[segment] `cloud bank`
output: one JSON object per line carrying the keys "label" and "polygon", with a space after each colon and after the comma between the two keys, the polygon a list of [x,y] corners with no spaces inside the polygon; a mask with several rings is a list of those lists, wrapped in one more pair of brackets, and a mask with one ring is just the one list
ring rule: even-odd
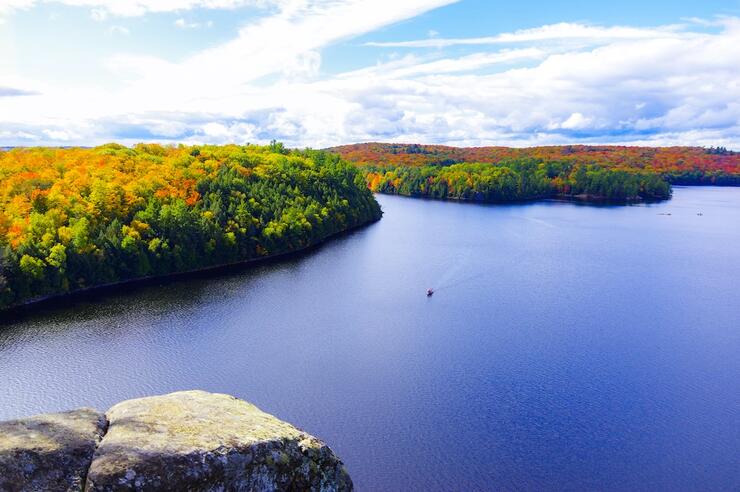
{"label": "cloud bank", "polygon": [[[740,149],[740,19],[718,18],[706,23],[641,28],[579,24],[557,24],[469,39],[435,37],[419,40],[370,43],[364,48],[396,53],[362,69],[331,75],[321,74],[323,49],[449,3],[453,0],[294,0],[249,3],[272,7],[271,12],[242,27],[235,38],[177,61],[125,53],[102,62],[126,84],[116,89],[90,88],[60,92],[50,81],[25,81],[25,87],[13,78],[16,93],[0,91],[0,145],[63,144],[92,144],[107,141],[211,142],[262,142],[277,138],[289,145],[318,147],[362,141],[394,141],[472,145],[532,145],[570,143],[616,143],[650,145],[720,145]],[[77,5],[106,9],[112,15],[146,15],[145,9],[236,8],[239,0],[175,0],[163,2],[64,0]],[[464,54],[450,48],[468,47]]]}

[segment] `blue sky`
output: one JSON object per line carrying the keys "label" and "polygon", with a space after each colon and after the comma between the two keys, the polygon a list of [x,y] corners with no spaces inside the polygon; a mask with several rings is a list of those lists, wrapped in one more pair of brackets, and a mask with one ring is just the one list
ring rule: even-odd
{"label": "blue sky", "polygon": [[656,145],[722,145],[740,148],[740,0],[587,2],[437,0],[0,0],[0,145],[90,145],[108,141],[210,142],[264,142],[275,138],[294,146],[324,146],[365,141],[395,141],[468,145],[530,145],[572,143],[614,143]]}

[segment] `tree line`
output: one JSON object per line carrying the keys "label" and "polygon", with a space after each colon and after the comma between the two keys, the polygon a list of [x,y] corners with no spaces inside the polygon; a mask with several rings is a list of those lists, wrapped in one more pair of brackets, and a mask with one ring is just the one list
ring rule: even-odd
{"label": "tree line", "polygon": [[625,201],[642,200],[657,200],[670,198],[672,190],[669,183],[656,174],[640,170],[606,168],[601,166],[575,164],[570,161],[560,161],[526,158],[525,159],[505,160],[495,164],[471,163],[415,167],[403,166],[398,167],[364,166],[368,187],[374,192],[443,199],[454,199],[487,202],[503,202],[558,197],[574,197],[589,200]]}
{"label": "tree line", "polygon": [[734,152],[723,147],[656,147],[572,145],[523,148],[497,147],[468,147],[462,148],[437,145],[366,143],[336,147],[329,150],[360,166],[409,167],[442,166],[464,163],[478,163],[499,164],[506,161],[518,161],[532,159],[548,162],[567,162],[581,166],[655,174],[673,184],[740,186],[740,152]]}

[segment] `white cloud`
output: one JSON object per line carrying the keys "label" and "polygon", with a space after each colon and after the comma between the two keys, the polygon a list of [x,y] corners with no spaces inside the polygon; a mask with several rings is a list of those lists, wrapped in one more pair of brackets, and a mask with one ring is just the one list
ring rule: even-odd
{"label": "white cloud", "polygon": [[409,56],[372,67],[362,69],[341,75],[340,78],[355,78],[359,76],[393,79],[416,77],[422,75],[437,75],[449,73],[472,71],[481,69],[489,66],[516,62],[520,61],[542,59],[546,57],[547,52],[536,48],[526,48],[524,49],[506,50],[489,53],[477,53],[456,58],[447,58],[422,62],[419,57]]}
{"label": "white cloud", "polygon": [[183,29],[197,29],[203,27],[204,25],[207,27],[212,27],[213,23],[212,21],[207,21],[206,23],[194,22],[189,22],[182,18],[177,18],[173,24],[177,27]]}
{"label": "white cloud", "polygon": [[21,131],[16,131],[0,130],[0,141],[15,142],[23,142],[28,144],[32,144],[40,139],[39,135],[32,133]]}
{"label": "white cloud", "polygon": [[48,129],[44,129],[43,132],[48,138],[54,141],[68,142],[69,141],[79,137],[79,136],[70,131],[62,130]]}
{"label": "white cloud", "polygon": [[107,33],[111,36],[116,35],[121,35],[126,36],[130,35],[130,31],[127,27],[117,25],[113,25],[107,29]]}
{"label": "white cloud", "polygon": [[286,65],[282,70],[282,74],[287,77],[300,79],[305,78],[311,78],[316,77],[319,73],[321,62],[321,56],[320,51],[312,50],[297,54],[291,59],[286,61]]}
{"label": "white cloud", "polygon": [[[59,91],[51,80],[43,90],[44,96],[36,100],[33,105],[23,105],[11,102],[1,108],[5,122],[26,125],[54,122],[63,127],[85,126],[89,132],[105,131],[95,121],[109,122],[112,115],[130,115],[155,111],[159,114],[177,113],[172,118],[183,118],[181,112],[218,114],[221,119],[231,117],[248,110],[279,106],[259,95],[261,89],[248,86],[254,81],[269,74],[287,75],[292,82],[300,85],[300,79],[315,77],[320,66],[320,48],[344,38],[355,36],[416,15],[456,0],[408,0],[402,3],[391,0],[286,0],[279,3],[280,11],[244,26],[234,40],[200,52],[178,63],[174,63],[151,56],[118,55],[103,62],[126,84],[125,89],[112,92],[100,88]],[[299,123],[278,113],[270,121],[270,128],[281,130],[299,128]],[[282,102],[296,101],[300,104],[310,104],[322,98],[313,97],[299,103],[291,94],[282,96]],[[73,0],[79,3],[92,3],[87,0]]]}
{"label": "white cloud", "polygon": [[29,8],[33,6],[36,0],[2,0],[0,3],[0,24],[1,26],[5,21],[4,17],[16,10],[20,10]]}
{"label": "white cloud", "polygon": [[105,21],[108,17],[108,11],[104,9],[100,8],[93,8],[90,12],[91,17],[96,21],[100,22]]}
{"label": "white cloud", "polygon": [[0,86],[0,97],[13,97],[34,95],[38,95],[38,92],[22,89],[16,88],[14,87]]}
{"label": "white cloud", "polygon": [[242,143],[250,142],[258,139],[257,134],[258,129],[256,125],[250,123],[240,122],[226,122],[220,123],[210,122],[199,127],[195,127],[193,136],[188,141],[202,143],[231,143],[235,142]]}
{"label": "white cloud", "polygon": [[464,145],[502,144],[523,145],[567,143],[700,144],[740,148],[740,25],[739,19],[723,19],[719,30],[661,27],[647,30],[617,27],[570,26],[585,44],[542,43],[566,37],[565,29],[548,26],[490,37],[522,45],[501,50],[503,42],[472,44],[474,51],[461,55],[437,51],[412,54],[334,76],[321,75],[323,47],[413,16],[446,2],[442,0],[376,1],[347,0],[289,1],[275,12],[243,27],[235,39],[176,62],[148,56],[118,55],[105,63],[124,82],[124,89],[115,91],[98,88],[62,92],[51,82],[47,85],[0,81],[4,87],[33,87],[38,96],[0,98],[0,145],[26,142],[91,144],[104,141],[265,142],[275,137],[290,145],[319,147],[368,140],[431,142]]}
{"label": "white cloud", "polygon": [[578,129],[584,129],[589,127],[592,120],[589,118],[584,116],[582,113],[577,112],[571,114],[567,119],[560,124],[560,128],[571,130]]}
{"label": "white cloud", "polygon": [[28,8],[32,6],[36,3],[36,0],[3,0],[0,4],[0,13],[7,12],[18,9],[24,9]]}
{"label": "white cloud", "polygon": [[[410,0],[400,3],[395,0],[375,0],[371,2],[364,0],[295,0],[284,4],[279,12],[243,27],[235,40],[204,50],[176,64],[165,62],[153,63],[151,57],[141,58],[148,68],[130,89],[128,97],[137,101],[156,100],[158,104],[181,107],[183,99],[193,103],[197,100],[205,103],[204,110],[212,104],[213,94],[234,95],[244,90],[245,85],[267,75],[280,72],[294,74],[301,71],[307,75],[315,75],[321,57],[315,51],[335,41],[361,34],[410,17],[439,6],[450,3],[455,0]],[[119,71],[115,65],[122,59],[128,67],[137,65],[136,56],[110,59],[108,65]]]}
{"label": "white cloud", "polygon": [[294,0],[4,0],[0,6],[0,14],[12,12],[14,10],[26,9],[45,4],[58,4],[77,7],[85,7],[90,8],[92,17],[97,20],[104,20],[109,15],[133,17],[152,13],[171,12],[189,10],[200,8],[205,9],[233,9],[248,6],[266,7],[271,6],[285,6]]}
{"label": "white cloud", "polygon": [[679,26],[669,26],[651,29],[626,27],[622,26],[604,27],[570,23],[559,23],[531,29],[525,29],[510,33],[505,33],[493,36],[470,38],[441,38],[433,37],[421,40],[390,42],[369,42],[364,44],[368,46],[394,48],[441,48],[462,45],[474,46],[479,45],[504,44],[559,40],[584,40],[593,42],[626,39],[649,39],[681,36],[686,34]]}

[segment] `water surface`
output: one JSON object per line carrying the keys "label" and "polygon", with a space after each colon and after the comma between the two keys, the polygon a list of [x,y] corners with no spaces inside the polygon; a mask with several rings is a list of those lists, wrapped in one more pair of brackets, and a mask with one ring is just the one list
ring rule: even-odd
{"label": "water surface", "polygon": [[[599,489],[604,490],[739,490],[740,475],[740,188],[676,188],[672,202],[628,207],[598,207],[556,202],[488,206],[378,196],[386,214],[381,222],[341,238],[299,258],[228,275],[139,288],[78,303],[67,309],[48,309],[0,327],[0,419],[87,405],[103,409],[122,399],[194,388],[238,395],[326,440],[346,463],[359,490]],[[432,299],[425,296],[427,286],[438,289]]]}

